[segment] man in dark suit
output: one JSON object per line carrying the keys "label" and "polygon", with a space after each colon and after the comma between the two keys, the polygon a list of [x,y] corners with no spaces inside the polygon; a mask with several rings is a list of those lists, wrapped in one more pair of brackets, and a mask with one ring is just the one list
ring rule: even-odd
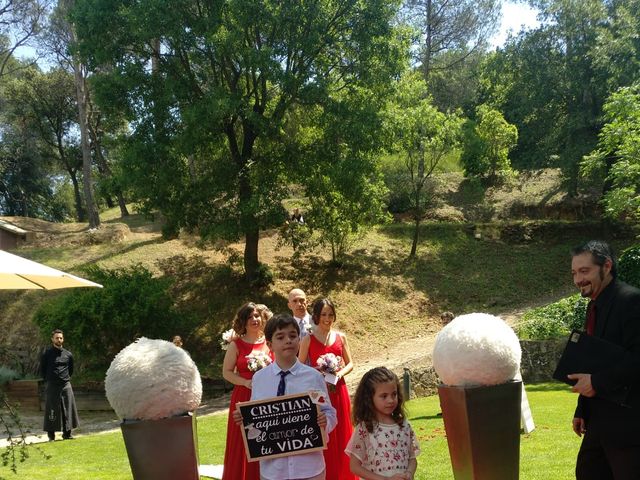
{"label": "man in dark suit", "polygon": [[[568,377],[577,381],[572,390],[580,394],[573,421],[573,430],[579,436],[584,435],[576,463],[576,479],[581,480],[640,480],[640,290],[617,280],[616,260],[609,245],[601,241],[591,241],[572,250],[572,273],[574,283],[580,290],[582,296],[590,299],[585,327],[587,333],[621,346],[628,352],[626,358],[620,363],[590,374],[577,372]],[[608,400],[612,398],[621,399],[617,401]]]}
{"label": "man in dark suit", "polygon": [[64,337],[62,330],[57,329],[52,332],[51,338],[52,346],[44,352],[41,358],[41,373],[45,383],[45,404],[44,429],[47,433],[49,441],[55,441],[55,431],[63,431],[62,438],[66,440],[73,439],[72,429],[77,428],[79,423],[75,400],[70,380],[73,373],[73,357],[70,351],[63,348]]}

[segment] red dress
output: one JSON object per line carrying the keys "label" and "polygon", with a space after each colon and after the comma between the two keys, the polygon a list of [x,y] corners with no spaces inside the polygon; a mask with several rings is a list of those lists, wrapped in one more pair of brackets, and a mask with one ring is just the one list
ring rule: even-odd
{"label": "red dress", "polygon": [[[350,460],[344,451],[352,435],[351,412],[351,403],[345,382],[342,377],[334,388],[327,384],[331,403],[336,410],[338,423],[336,427],[329,435],[329,442],[328,447],[324,452],[327,480],[356,480],[356,476],[351,473],[349,465]],[[326,353],[332,353],[343,358],[343,345],[341,335],[337,334],[335,340],[331,345],[325,346],[312,334],[309,347],[310,366],[316,367],[317,358]]]}
{"label": "red dress", "polygon": [[[248,462],[245,451],[240,427],[235,424],[232,418],[232,413],[234,410],[237,402],[249,401],[251,397],[251,390],[242,385],[235,385],[231,397],[229,411],[223,473],[222,480],[259,480],[259,462]],[[234,341],[238,350],[238,357],[236,363],[237,374],[246,379],[252,378],[253,374],[248,368],[246,356],[253,351],[263,350],[265,343],[264,341],[253,344],[245,342],[241,338]]]}

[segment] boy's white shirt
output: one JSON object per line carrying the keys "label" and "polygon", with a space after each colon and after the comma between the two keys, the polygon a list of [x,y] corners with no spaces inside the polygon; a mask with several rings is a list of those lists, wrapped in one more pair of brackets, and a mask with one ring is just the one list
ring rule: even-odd
{"label": "boy's white shirt", "polygon": [[[316,451],[305,454],[269,459],[260,460],[260,471],[263,478],[270,480],[282,480],[314,477],[322,472],[326,468],[322,451]],[[292,367],[288,369],[290,373],[285,380],[285,395],[309,392],[315,390],[322,391],[327,403],[320,405],[321,411],[326,414],[327,422],[326,430],[327,434],[333,430],[337,424],[337,418],[335,408],[331,405],[324,378],[320,372],[296,360]],[[251,400],[259,400],[276,396],[280,377],[279,373],[282,369],[275,362],[255,373],[252,379],[252,389]]]}

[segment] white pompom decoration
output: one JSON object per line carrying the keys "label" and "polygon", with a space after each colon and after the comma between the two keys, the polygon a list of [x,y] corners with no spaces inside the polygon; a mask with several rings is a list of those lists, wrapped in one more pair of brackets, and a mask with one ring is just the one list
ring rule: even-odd
{"label": "white pompom decoration", "polygon": [[119,352],[112,362],[106,374],[105,391],[109,402],[119,418],[131,420],[152,420],[170,417],[198,409],[202,394],[202,383],[197,367],[187,352],[168,341],[149,339],[142,337]]}
{"label": "white pompom decoration", "polygon": [[483,313],[472,313],[457,317],[444,327],[437,335],[433,351],[433,367],[444,384],[451,386],[485,386],[501,384],[514,379],[519,373],[521,350],[518,338],[512,329],[499,317]]}

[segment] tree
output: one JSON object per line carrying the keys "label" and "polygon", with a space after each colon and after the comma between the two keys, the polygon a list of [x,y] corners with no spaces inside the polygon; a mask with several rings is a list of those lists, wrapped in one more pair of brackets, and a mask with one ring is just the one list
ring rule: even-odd
{"label": "tree", "polygon": [[476,111],[477,120],[471,134],[467,136],[465,150],[461,160],[467,176],[486,176],[490,182],[494,182],[498,179],[510,175],[512,171],[509,159],[509,151],[517,144],[518,134],[517,128],[513,125],[508,123],[500,112],[485,105],[480,105]]}
{"label": "tree", "polygon": [[374,92],[377,85],[387,84],[403,63],[406,46],[392,26],[396,5],[386,1],[316,0],[304,3],[275,1],[202,3],[191,0],[160,2],[145,0],[133,4],[119,0],[78,0],[74,14],[81,50],[90,68],[101,71],[95,80],[100,108],[119,108],[132,124],[132,134],[127,141],[127,170],[139,197],[150,208],[159,208],[173,232],[180,228],[197,229],[203,236],[245,237],[244,272],[250,280],[259,268],[258,247],[260,229],[282,220],[281,200],[286,178],[303,178],[297,138],[286,137],[287,127],[295,108],[329,105],[336,93],[361,88]]}
{"label": "tree", "polygon": [[92,170],[93,159],[91,150],[89,124],[89,114],[90,95],[87,83],[89,72],[73,49],[76,39],[75,25],[68,18],[69,12],[73,5],[73,0],[60,0],[56,8],[50,17],[46,33],[42,37],[43,42],[46,46],[48,53],[53,55],[60,66],[73,74],[76,100],[78,130],[80,135],[80,149],[82,161],[82,170],[83,190],[85,205],[85,210],[90,229],[100,227],[100,220],[97,205],[95,200]]}
{"label": "tree", "polygon": [[605,208],[605,214],[612,218],[627,218],[636,223],[640,223],[640,83],[633,86],[622,88],[610,96],[604,106],[604,117],[605,123],[599,135],[598,147],[589,155],[585,157],[581,165],[583,174],[590,175],[599,172],[610,186],[603,196],[602,201]]}
{"label": "tree", "polygon": [[420,224],[424,216],[429,200],[426,183],[444,156],[454,150],[459,143],[462,120],[455,114],[445,114],[436,110],[427,94],[426,82],[418,77],[416,73],[406,75],[400,82],[398,94],[389,107],[389,128],[393,132],[395,150],[403,157],[412,191],[411,200],[411,207],[414,224],[414,234],[410,257],[415,256],[419,239]]}
{"label": "tree", "polygon": [[14,61],[14,52],[20,47],[27,45],[38,34],[47,11],[48,2],[44,0],[0,0],[0,77],[26,65]]}
{"label": "tree", "polygon": [[63,220],[67,213],[56,197],[54,177],[59,172],[54,166],[54,160],[48,147],[43,141],[37,124],[28,105],[16,93],[16,86],[27,82],[34,68],[24,65],[16,71],[13,79],[4,76],[0,90],[0,101],[3,106],[0,116],[0,179],[0,210],[6,215],[28,216],[53,220]]}
{"label": "tree", "polygon": [[483,86],[482,101],[501,111],[509,122],[516,125],[520,133],[519,144],[513,153],[513,164],[518,168],[537,168],[543,166],[557,166],[562,168],[571,194],[578,192],[579,165],[582,157],[594,149],[601,126],[602,108],[607,97],[620,86],[628,86],[639,74],[640,43],[637,39],[639,6],[637,0],[622,0],[613,2],[602,0],[541,0],[528,2],[540,10],[541,27],[513,38],[490,58],[483,69]]}
{"label": "tree", "polygon": [[77,221],[82,222],[86,221],[78,175],[82,166],[82,162],[77,137],[74,132],[77,128],[77,118],[76,95],[73,76],[59,67],[44,73],[35,67],[25,72],[22,78],[8,83],[8,92],[14,102],[20,102],[26,114],[35,127],[47,151],[47,155],[53,158],[68,175],[72,183]]}
{"label": "tree", "polygon": [[[499,26],[498,22],[501,9],[501,0],[406,0],[403,11],[405,20],[418,32],[415,46],[416,59],[420,64],[420,68],[437,105],[458,107],[475,94],[473,92],[474,77],[469,71],[487,48],[487,42]],[[442,82],[443,77],[449,80],[454,76],[459,82]],[[463,91],[467,97],[454,96]]]}

